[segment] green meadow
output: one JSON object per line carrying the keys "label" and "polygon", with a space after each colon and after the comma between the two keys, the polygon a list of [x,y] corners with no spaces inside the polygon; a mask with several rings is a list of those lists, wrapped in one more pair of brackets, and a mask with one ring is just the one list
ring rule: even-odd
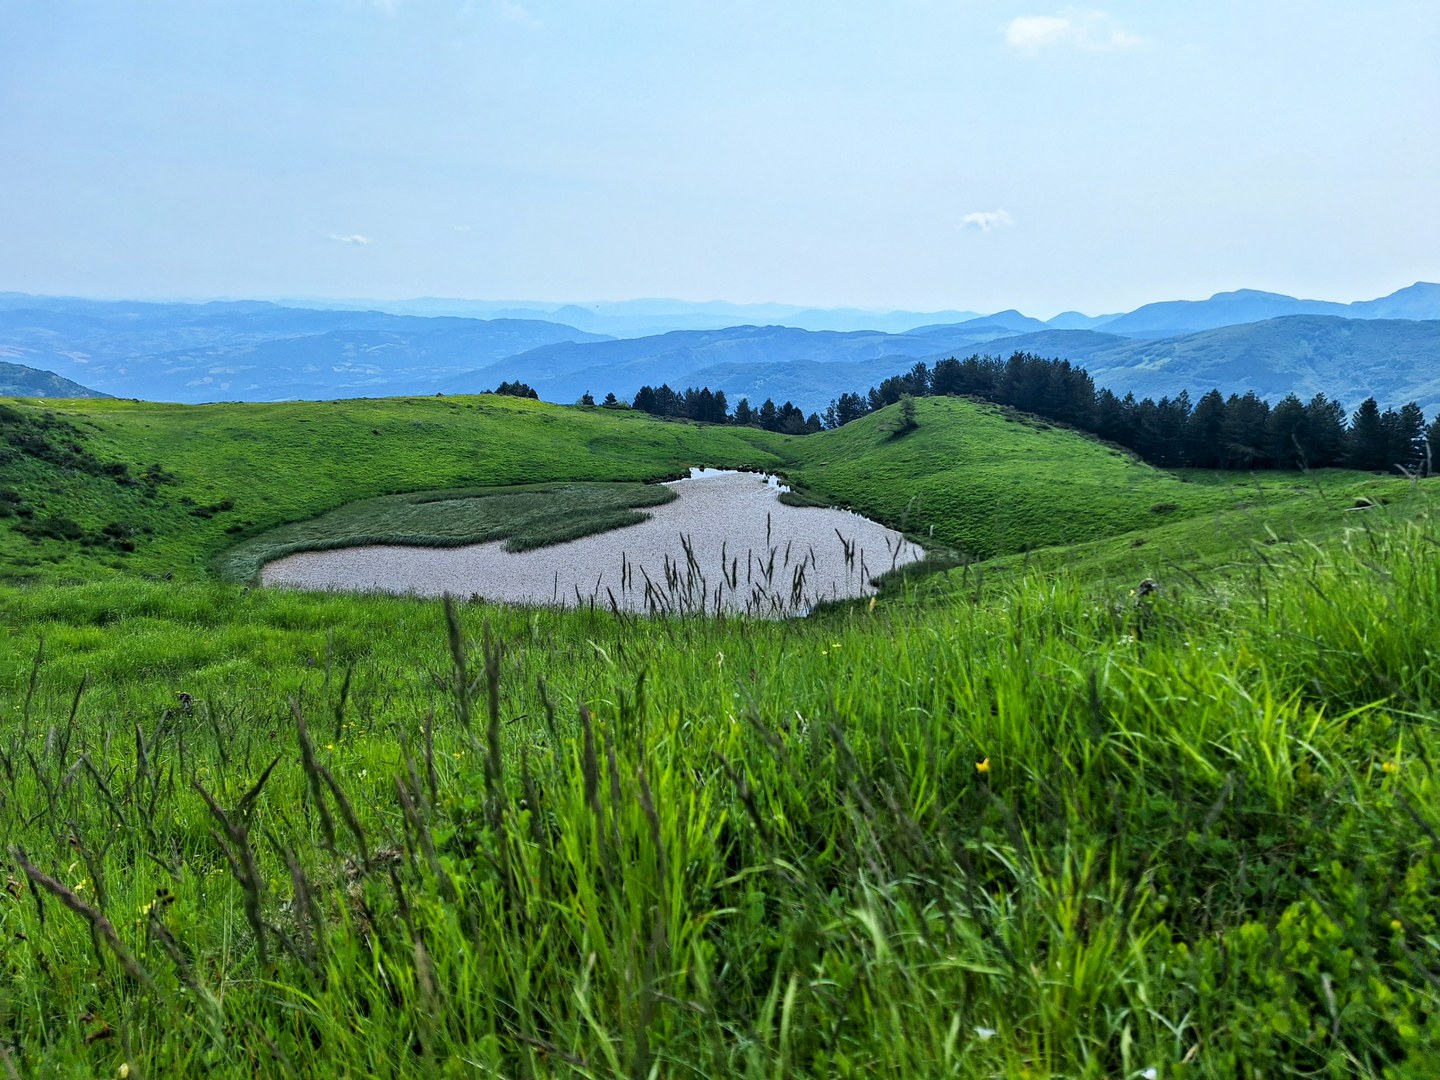
{"label": "green meadow", "polygon": [[[490,397],[176,407],[119,401],[9,402],[0,468],[0,625],[0,1076],[993,1077],[1433,1077],[1440,1068],[1440,737],[1440,529],[1435,484],[1361,474],[1171,475],[1070,431],[962,400],[917,401],[917,429],[900,434],[891,408],[833,432],[797,437]],[[878,602],[831,606],[804,620],[664,619],[252,588],[253,569],[273,553],[375,537],[441,543],[505,537],[520,545],[610,526],[657,496],[635,486],[702,465],[779,470],[804,500],[853,506],[943,553],[925,572],[892,576]]]}

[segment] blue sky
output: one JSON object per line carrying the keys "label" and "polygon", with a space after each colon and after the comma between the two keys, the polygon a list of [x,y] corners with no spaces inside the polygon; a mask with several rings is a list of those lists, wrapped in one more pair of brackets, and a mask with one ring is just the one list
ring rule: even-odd
{"label": "blue sky", "polygon": [[877,3],[630,0],[0,0],[0,290],[126,297],[294,296],[597,300],[653,296],[885,308],[1104,312],[1243,286],[1340,301],[1371,297],[1440,273],[1440,9],[1433,1],[1109,3],[1102,7],[926,0]]}

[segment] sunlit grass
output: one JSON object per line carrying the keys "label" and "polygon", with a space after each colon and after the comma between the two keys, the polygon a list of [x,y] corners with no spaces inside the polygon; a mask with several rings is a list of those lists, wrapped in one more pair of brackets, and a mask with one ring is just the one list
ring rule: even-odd
{"label": "sunlit grass", "polygon": [[[123,560],[32,545],[34,584],[0,587],[0,1076],[374,1075],[869,1077],[1430,1077],[1440,1053],[1440,796],[1434,772],[1440,680],[1440,533],[1431,486],[1339,473],[1216,480],[1130,474],[1138,504],[1104,520],[1119,535],[965,564],[796,621],[638,617],[254,589],[205,577],[205,559],[228,543],[224,510],[195,515],[260,483],[246,519],[293,522],[386,491],[564,479],[560,450],[531,470],[524,441],[547,425],[576,454],[566,410],[518,405],[482,466],[405,424],[456,403],[327,404],[334,446],[344,423],[400,422],[386,453],[415,438],[432,454],[368,463],[321,457],[313,490],[296,487],[310,443],[288,427],[315,412],[214,413],[227,434],[254,420],[257,456],[189,446],[191,413],[102,402],[92,436],[136,464],[164,445],[178,480],[152,498],[35,471],[36,497],[86,496],[101,516],[133,497],[156,529],[153,547]],[[668,467],[782,455],[816,495],[822,475],[854,485],[885,515],[914,513],[903,486],[933,469],[960,491],[966,470],[945,465],[941,413],[921,406],[917,431],[881,446],[738,440],[723,455],[693,426],[652,424],[590,432],[596,472],[638,481]],[[1107,474],[1088,463],[1054,514],[1084,513]],[[955,497],[949,523],[962,536],[986,509]],[[937,459],[894,457],[929,424]],[[1038,505],[1037,470],[1013,469],[1016,498]],[[1197,493],[1157,513],[1159,490]]]}
{"label": "sunlit grass", "polygon": [[0,740],[7,780],[0,824],[30,865],[104,916],[149,983],[137,984],[93,922],[10,858],[0,1013],[19,1070],[241,1075],[352,1072],[415,1076],[476,1067],[507,1075],[1061,1076],[1420,1075],[1436,1051],[1440,845],[1434,813],[1440,576],[1435,518],[1420,510],[1314,543],[1281,548],[1246,574],[1174,580],[1146,593],[1039,566],[996,575],[983,597],[851,606],[802,623],[644,619],[459,605],[452,638],[441,604],[129,581],[4,592],[4,623],[16,630],[0,669],[10,716]]}

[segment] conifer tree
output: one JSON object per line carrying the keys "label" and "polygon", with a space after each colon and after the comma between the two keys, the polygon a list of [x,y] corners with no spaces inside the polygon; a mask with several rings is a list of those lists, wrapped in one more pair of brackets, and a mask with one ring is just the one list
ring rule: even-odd
{"label": "conifer tree", "polygon": [[1344,407],[1340,402],[1329,399],[1324,393],[1318,393],[1306,405],[1308,441],[1305,445],[1309,467],[1317,468],[1332,467],[1341,464],[1345,457],[1347,442]]}
{"label": "conifer tree", "polygon": [[778,422],[777,409],[772,398],[767,398],[762,404],[758,412],[758,422],[761,427],[767,430],[778,430]]}
{"label": "conifer tree", "polygon": [[1384,417],[1387,435],[1388,467],[1400,466],[1409,471],[1417,469],[1422,463],[1424,454],[1425,426],[1424,414],[1417,403],[1412,401],[1403,406],[1398,412],[1388,410]]}
{"label": "conifer tree", "polygon": [[1200,398],[1194,409],[1187,427],[1187,463],[1193,467],[1202,468],[1224,468],[1225,460],[1222,439],[1226,415],[1225,402],[1218,389],[1213,389]]}
{"label": "conifer tree", "polygon": [[1271,410],[1266,429],[1266,454],[1277,467],[1307,467],[1310,463],[1307,451],[1308,431],[1306,408],[1297,395],[1290,393]]}
{"label": "conifer tree", "polygon": [[1222,430],[1223,451],[1234,468],[1264,467],[1267,462],[1265,457],[1266,431],[1270,411],[1269,405],[1251,390],[1242,396],[1233,394],[1226,402],[1226,414]]}
{"label": "conifer tree", "polygon": [[1351,468],[1378,472],[1387,468],[1388,439],[1381,413],[1374,397],[1368,397],[1353,415],[1346,439],[1345,464]]}

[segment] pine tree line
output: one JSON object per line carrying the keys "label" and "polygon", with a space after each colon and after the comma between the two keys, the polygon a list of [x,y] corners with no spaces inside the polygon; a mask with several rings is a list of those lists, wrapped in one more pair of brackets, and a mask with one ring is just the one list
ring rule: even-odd
{"label": "pine tree line", "polygon": [[732,416],[724,390],[711,391],[708,387],[687,389],[681,394],[663,383],[658,389],[644,385],[636,395],[631,407],[655,416],[681,418],[703,422],[757,427],[786,434],[803,435],[821,431],[823,426],[819,413],[813,413],[807,418],[802,410],[788,400],[778,407],[772,399],[767,398],[758,409],[753,409],[747,398],[740,398]]}
{"label": "pine tree line", "polygon": [[931,368],[921,361],[904,374],[888,378],[865,393],[844,393],[830,404],[823,418],[826,428],[835,428],[909,396],[965,395],[1004,405],[1078,428],[1130,449],[1155,466],[1237,469],[1345,467],[1385,472],[1399,466],[1414,472],[1440,471],[1440,415],[1427,428],[1424,414],[1415,402],[1382,411],[1374,398],[1367,398],[1348,420],[1342,404],[1319,393],[1305,403],[1292,392],[1273,406],[1252,392],[1225,397],[1214,388],[1192,405],[1188,392],[1154,401],[1097,389],[1089,373],[1072,363],[1015,351],[1008,359],[986,356],[941,360]]}

